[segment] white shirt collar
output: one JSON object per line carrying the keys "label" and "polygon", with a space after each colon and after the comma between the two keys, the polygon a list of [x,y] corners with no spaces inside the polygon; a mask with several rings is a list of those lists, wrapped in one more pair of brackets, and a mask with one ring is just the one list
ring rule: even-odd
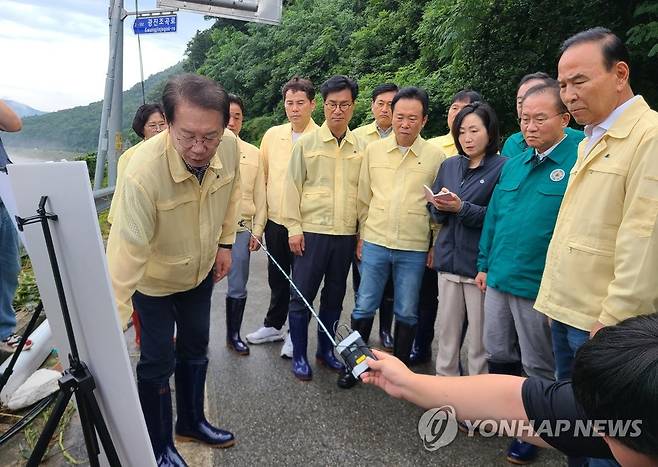
{"label": "white shirt collar", "polygon": [[538,159],[542,160],[550,154],[567,136],[566,134],[563,134],[563,137],[555,144],[542,153],[539,153],[537,149],[535,149],[535,154],[540,158]]}
{"label": "white shirt collar", "polygon": [[641,95],[637,95],[616,107],[606,119],[597,125],[585,125],[584,132],[588,140],[585,150],[586,156],[590,151],[603,137],[606,132],[610,129],[623,113],[632,103],[641,98]]}
{"label": "white shirt collar", "polygon": [[641,97],[640,95],[637,95],[626,101],[613,110],[611,114],[602,122],[597,125],[586,125],[584,131],[586,136],[590,137],[595,129],[600,128],[604,130],[604,132],[609,130],[614,124],[622,114],[630,105]]}

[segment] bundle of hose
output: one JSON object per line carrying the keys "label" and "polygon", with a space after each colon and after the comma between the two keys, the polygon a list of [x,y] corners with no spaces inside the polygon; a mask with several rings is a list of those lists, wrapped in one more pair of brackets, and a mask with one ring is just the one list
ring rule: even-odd
{"label": "bundle of hose", "polygon": [[[28,350],[20,353],[12,374],[7,383],[0,393],[0,401],[3,405],[7,405],[12,395],[43,363],[48,357],[52,350],[52,333],[47,319],[29,336],[34,345]],[[0,374],[3,374],[11,359],[10,355],[0,367]]]}

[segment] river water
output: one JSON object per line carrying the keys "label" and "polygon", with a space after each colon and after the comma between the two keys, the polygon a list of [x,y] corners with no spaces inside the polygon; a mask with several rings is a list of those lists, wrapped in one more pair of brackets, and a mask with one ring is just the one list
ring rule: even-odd
{"label": "river water", "polygon": [[6,147],[6,150],[12,162],[17,163],[46,162],[44,161],[58,161],[64,159],[71,160],[81,155],[81,153],[75,153],[64,151],[39,149],[17,148]]}

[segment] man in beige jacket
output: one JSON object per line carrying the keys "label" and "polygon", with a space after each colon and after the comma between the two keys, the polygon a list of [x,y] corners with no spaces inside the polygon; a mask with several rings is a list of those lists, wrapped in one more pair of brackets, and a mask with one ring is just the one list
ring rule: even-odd
{"label": "man in beige jacket", "polygon": [[[121,204],[109,234],[107,249],[109,272],[119,309],[129,314],[131,298],[142,326],[140,358],[136,368],[139,398],[158,465],[185,465],[172,440],[172,409],[169,379],[175,373],[177,418],[176,433],[178,438],[200,441],[218,447],[228,447],[236,443],[233,434],[210,425],[204,417],[204,399],[210,319],[210,301],[214,283],[225,277],[231,267],[231,250],[235,237],[240,195],[240,179],[237,138],[224,130],[229,118],[228,96],[221,86],[208,78],[185,73],[170,79],[165,86],[162,100],[169,128],[141,144],[126,169]],[[174,327],[178,331],[174,343]]]}
{"label": "man in beige jacket", "polygon": [[[285,112],[289,122],[284,124],[272,127],[266,131],[261,142],[260,151],[265,170],[267,190],[267,220],[264,232],[266,245],[271,255],[287,274],[291,274],[293,258],[288,242],[288,231],[284,225],[283,214],[283,196],[288,167],[294,145],[301,136],[318,128],[311,116],[315,106],[315,88],[311,81],[295,76],[282,87],[282,94]],[[290,294],[290,286],[287,280],[270,259],[268,265],[268,281],[271,291],[270,303],[262,327],[246,336],[248,343],[258,344],[283,340],[285,335],[282,329],[287,319]],[[292,358],[292,344],[288,335],[281,351],[281,357]]]}
{"label": "man in beige jacket", "polygon": [[580,143],[577,162],[572,170],[547,255],[546,265],[535,308],[552,319],[552,334],[558,379],[570,379],[574,355],[579,346],[604,326],[612,325],[632,316],[656,312],[658,305],[658,167],[658,114],[650,108],[641,96],[634,96],[629,81],[628,51],[620,39],[606,28],[595,28],[577,34],[564,42],[558,65],[558,76],[562,99],[577,122],[585,127],[586,138]]}

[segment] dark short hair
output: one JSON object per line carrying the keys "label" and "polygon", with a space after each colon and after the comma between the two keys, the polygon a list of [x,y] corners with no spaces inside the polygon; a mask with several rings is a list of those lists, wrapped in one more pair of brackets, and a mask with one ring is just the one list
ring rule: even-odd
{"label": "dark short hair", "polygon": [[321,84],[320,90],[323,100],[326,100],[328,93],[338,92],[346,89],[350,90],[353,102],[355,101],[358,95],[359,90],[358,83],[353,79],[344,75],[334,75]]}
{"label": "dark short hair", "polygon": [[232,93],[228,93],[229,107],[231,103],[232,104],[237,104],[240,108],[243,114],[245,113],[245,107],[242,99],[237,95]]}
{"label": "dark short hair", "polygon": [[371,99],[373,103],[379,95],[384,93],[391,92],[396,92],[400,89],[396,84],[392,83],[386,83],[378,85],[374,88],[371,94]]}
{"label": "dark short hair", "polygon": [[546,93],[550,94],[554,101],[556,111],[560,113],[568,113],[568,109],[560,97],[560,89],[558,81],[550,78],[543,83],[532,87],[526,92],[523,98],[523,101],[529,97],[536,94],[542,94]]}
{"label": "dark short hair", "polygon": [[132,124],[132,128],[139,137],[143,139],[144,137],[144,130],[146,123],[152,114],[156,113],[156,112],[163,116],[165,115],[162,106],[158,103],[152,103],[148,104],[144,104],[138,108],[135,114]]}
{"label": "dark short hair", "polygon": [[451,132],[459,155],[464,155],[463,148],[459,140],[460,129],[464,119],[468,115],[473,113],[480,117],[487,131],[488,137],[488,143],[485,149],[485,155],[490,155],[498,152],[500,144],[500,135],[499,122],[495,111],[489,104],[483,101],[478,101],[467,105],[457,114],[453,123]]}
{"label": "dark short hair", "polygon": [[590,419],[603,420],[642,420],[641,433],[636,437],[627,436],[617,438],[621,443],[634,450],[658,460],[658,313],[628,318],[617,325],[604,327],[590,340],[580,347],[575,358],[572,379],[574,394]]}
{"label": "dark short hair", "polygon": [[174,123],[175,119],[175,108],[182,100],[204,109],[217,111],[222,115],[224,128],[228,124],[229,116],[229,108],[228,95],[222,86],[215,81],[207,77],[191,73],[187,73],[170,77],[165,86],[163,92],[162,99],[165,115],[169,123]]}
{"label": "dark short hair", "polygon": [[451,101],[451,105],[457,102],[466,102],[471,103],[483,100],[482,96],[476,91],[468,89],[463,89],[454,94]]}
{"label": "dark short hair", "polygon": [[315,97],[315,88],[313,84],[310,80],[295,75],[295,76],[285,83],[281,90],[282,96],[285,101],[287,91],[300,92],[304,92],[306,95],[309,101],[313,101]]}
{"label": "dark short hair", "polygon": [[516,89],[517,94],[522,85],[532,80],[537,80],[546,81],[552,79],[547,73],[543,72],[535,72],[533,73],[527,74],[522,77],[519,82]]}
{"label": "dark short hair", "polygon": [[616,62],[624,62],[630,66],[630,56],[627,48],[621,39],[609,29],[602,27],[596,27],[578,33],[570,37],[562,43],[560,50],[560,57],[569,48],[575,45],[594,42],[600,44],[606,70],[610,70]]}
{"label": "dark short hair", "polygon": [[424,89],[416,87],[406,87],[399,90],[396,94],[392,101],[391,108],[393,112],[397,103],[401,99],[410,99],[419,101],[422,105],[423,111],[423,117],[428,116],[429,102],[429,98],[428,94]]}

